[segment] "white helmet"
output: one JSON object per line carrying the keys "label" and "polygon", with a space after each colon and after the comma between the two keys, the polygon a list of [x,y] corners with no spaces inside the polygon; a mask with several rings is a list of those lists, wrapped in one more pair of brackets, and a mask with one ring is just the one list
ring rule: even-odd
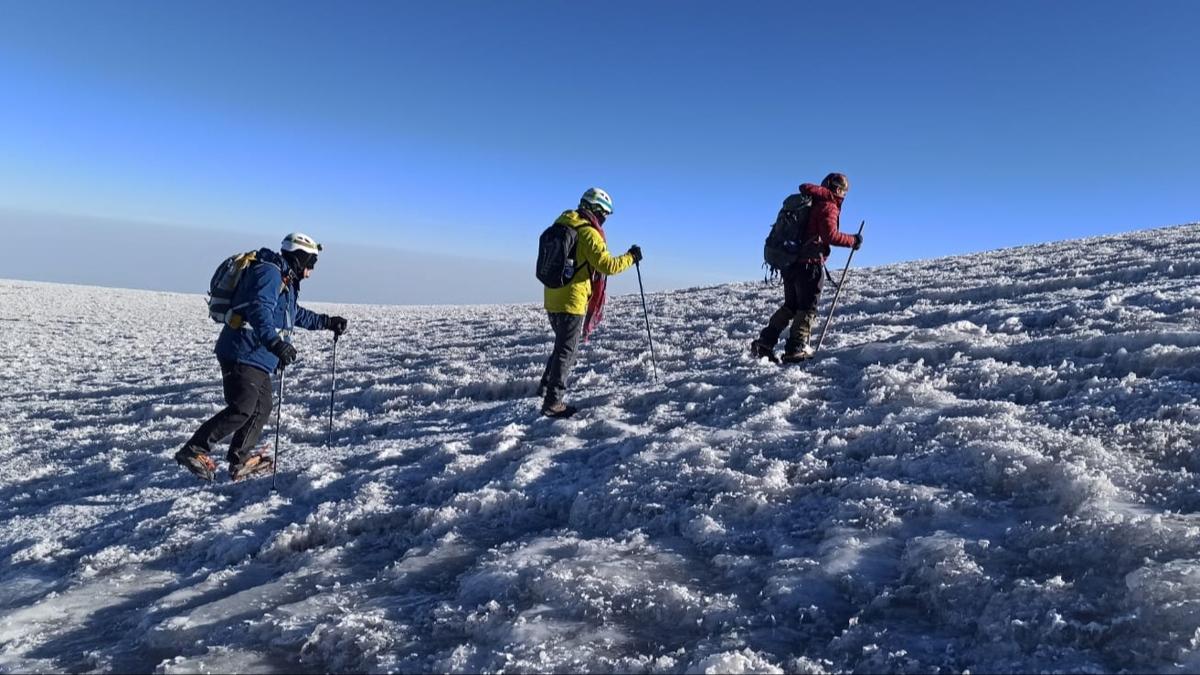
{"label": "white helmet", "polygon": [[307,235],[299,232],[294,232],[285,236],[281,244],[281,251],[299,251],[316,256],[323,248],[323,246]]}
{"label": "white helmet", "polygon": [[587,189],[581,198],[581,205],[586,204],[593,208],[607,215],[613,214],[613,206],[612,199],[605,190],[596,187]]}

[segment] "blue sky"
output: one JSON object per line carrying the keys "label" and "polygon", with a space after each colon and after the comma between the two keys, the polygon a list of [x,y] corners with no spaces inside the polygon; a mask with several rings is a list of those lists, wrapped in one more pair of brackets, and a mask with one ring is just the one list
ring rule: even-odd
{"label": "blue sky", "polygon": [[852,178],[842,227],[867,219],[866,243],[856,262],[877,264],[1195,221],[1200,168],[1196,114],[1200,107],[1200,2],[861,2],[855,3],[569,2],[51,2],[0,2],[0,207],[263,234],[265,244],[294,229],[325,240],[504,260],[531,267],[537,235],[589,185],[603,186],[616,200],[608,235],[614,248],[643,245],[646,272],[691,285],[760,277],[761,242],[781,200],[800,183],[840,170]]}

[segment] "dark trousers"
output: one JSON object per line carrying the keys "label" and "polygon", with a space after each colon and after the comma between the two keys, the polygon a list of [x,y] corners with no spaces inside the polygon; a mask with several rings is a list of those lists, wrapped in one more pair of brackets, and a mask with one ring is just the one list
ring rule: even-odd
{"label": "dark trousers", "polygon": [[565,393],[567,380],[575,362],[585,317],[581,315],[562,313],[548,313],[549,320],[555,336],[554,346],[541,380],[541,386],[545,393],[545,404],[549,405],[561,401]]}
{"label": "dark trousers", "polygon": [[188,443],[207,453],[211,451],[213,445],[234,434],[226,457],[231,464],[238,464],[252,454],[272,409],[272,388],[270,374],[249,365],[222,361],[220,365],[222,373],[223,392],[227,406],[207,421],[197,430]]}
{"label": "dark trousers", "polygon": [[787,269],[783,275],[785,298],[784,303],[771,317],[767,325],[760,334],[759,341],[772,349],[785,329],[791,324],[791,331],[785,344],[785,351],[796,351],[806,345],[811,335],[812,325],[816,316],[819,297],[822,289],[824,266],[818,263],[799,263]]}

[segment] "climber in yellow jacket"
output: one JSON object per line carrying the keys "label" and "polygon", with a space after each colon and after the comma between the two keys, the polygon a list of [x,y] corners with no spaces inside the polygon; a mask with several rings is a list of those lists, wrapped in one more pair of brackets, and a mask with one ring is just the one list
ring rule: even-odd
{"label": "climber in yellow jacket", "polygon": [[568,417],[576,412],[576,408],[563,402],[568,376],[574,363],[580,340],[587,338],[601,320],[605,295],[606,277],[624,271],[642,259],[641,248],[634,244],[624,255],[612,256],[608,250],[603,225],[607,217],[613,213],[612,200],[603,189],[591,188],[584,193],[577,209],[563,212],[554,224],[570,227],[576,234],[573,260],[574,270],[568,281],[560,287],[545,287],[544,303],[555,338],[553,349],[542,377],[539,392],[543,397],[542,414],[551,417]]}

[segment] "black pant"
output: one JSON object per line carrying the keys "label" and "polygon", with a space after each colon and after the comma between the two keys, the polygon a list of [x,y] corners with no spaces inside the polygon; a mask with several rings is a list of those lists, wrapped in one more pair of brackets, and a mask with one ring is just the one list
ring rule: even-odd
{"label": "black pant", "polygon": [[565,393],[567,380],[576,358],[585,316],[565,313],[548,313],[549,320],[555,335],[554,345],[541,380],[541,385],[545,392],[545,404],[549,405],[561,401]]}
{"label": "black pant", "polygon": [[252,454],[272,409],[272,388],[270,374],[250,365],[220,361],[224,396],[227,406],[206,422],[195,432],[188,444],[207,453],[211,452],[212,446],[233,433],[233,437],[227,456],[230,464],[238,464]]}
{"label": "black pant", "polygon": [[787,269],[783,274],[785,297],[784,303],[771,317],[767,325],[760,334],[759,341],[768,347],[773,347],[790,322],[793,326],[785,344],[785,351],[796,351],[806,345],[811,335],[813,321],[816,316],[819,297],[822,289],[824,266],[819,263],[799,263]]}

